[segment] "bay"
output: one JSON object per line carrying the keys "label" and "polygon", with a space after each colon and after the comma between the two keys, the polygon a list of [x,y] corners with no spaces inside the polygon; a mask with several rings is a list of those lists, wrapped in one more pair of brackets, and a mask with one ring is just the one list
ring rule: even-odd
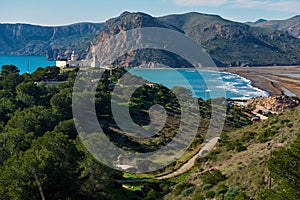
{"label": "bay", "polygon": [[50,61],[45,58],[47,57],[39,56],[9,56],[1,55],[0,58],[0,67],[2,68],[3,65],[12,64],[19,68],[20,70],[20,74],[26,73],[27,72],[31,73],[35,71],[37,68],[42,67],[53,66],[55,65],[55,61]]}
{"label": "bay", "polygon": [[[252,97],[263,96],[268,96],[268,93],[252,86],[251,81],[238,75],[224,72],[199,70],[193,69],[138,69],[126,69],[131,73],[151,82],[162,84],[170,89],[176,86],[180,86],[191,90],[194,97],[205,99],[222,97],[236,99],[248,99]],[[2,65],[12,64],[16,66],[20,69],[20,75],[27,72],[32,73],[38,68],[41,67],[54,66],[56,61],[50,61],[45,58],[47,57],[39,56],[0,56],[0,66],[2,69]]]}
{"label": "bay", "polygon": [[225,72],[211,71],[198,70],[190,69],[127,69],[130,73],[141,77],[144,79],[155,83],[162,84],[168,88],[171,89],[176,86],[180,86],[191,90],[194,97],[205,99],[214,98],[218,98],[222,97],[234,99],[248,99],[252,97],[264,96],[268,96],[268,93],[252,86],[251,81],[242,77],[238,75]]}

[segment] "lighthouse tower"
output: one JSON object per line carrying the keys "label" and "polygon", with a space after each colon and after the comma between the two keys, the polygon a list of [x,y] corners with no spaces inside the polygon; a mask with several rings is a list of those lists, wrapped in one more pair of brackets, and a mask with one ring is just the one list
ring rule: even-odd
{"label": "lighthouse tower", "polygon": [[71,56],[71,61],[77,61],[78,57],[79,56],[75,55],[75,51],[73,49]]}
{"label": "lighthouse tower", "polygon": [[95,51],[95,47],[92,43],[91,50],[92,48],[92,60],[91,67],[96,67],[97,66],[96,61],[97,63],[97,57]]}

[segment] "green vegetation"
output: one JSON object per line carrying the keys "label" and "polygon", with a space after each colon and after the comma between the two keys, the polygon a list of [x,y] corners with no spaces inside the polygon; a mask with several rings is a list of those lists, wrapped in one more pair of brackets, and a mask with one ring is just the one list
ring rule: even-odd
{"label": "green vegetation", "polygon": [[[173,190],[167,199],[205,199],[209,199],[214,195],[217,200],[230,199],[236,200],[263,199],[297,199],[299,195],[299,156],[300,120],[299,122],[300,107],[281,114],[272,116],[267,120],[237,129],[223,132],[217,148],[212,151],[204,158],[198,159],[191,173],[186,176],[182,181],[193,183],[196,188],[192,194],[186,197],[175,195]],[[237,143],[246,148],[242,152],[236,149]],[[271,175],[271,189],[268,189],[269,186],[268,179]],[[262,135],[268,133],[265,137],[266,139],[262,140]]]}
{"label": "green vegetation", "polygon": [[[190,159],[200,148],[206,132],[211,112],[210,101],[204,101],[198,98],[201,119],[197,135],[185,154],[177,161],[155,173],[143,174],[124,173],[109,168],[100,163],[85,149],[78,136],[71,110],[71,99],[73,84],[77,71],[69,71],[63,72],[54,67],[41,68],[31,75],[27,74],[20,75],[16,66],[8,65],[3,67],[0,80],[0,199],[135,199],[211,199],[215,198],[219,200],[264,199],[296,199],[299,195],[299,174],[300,132],[299,107],[282,114],[270,116],[269,120],[252,124],[251,119],[245,112],[250,113],[246,108],[228,107],[224,130],[215,149],[205,157],[197,160],[195,166],[187,173],[165,180],[154,180],[155,176],[169,173],[177,169]],[[164,105],[168,116],[164,128],[155,136],[145,139],[135,138],[120,130],[113,119],[110,107],[111,93],[113,89],[112,85],[126,72],[122,69],[115,69],[111,78],[106,71],[97,86],[96,95],[96,110],[99,121],[110,140],[122,148],[133,151],[148,152],[159,148],[168,143],[176,134],[179,125],[181,109],[175,96],[171,90],[159,85],[154,88],[147,86],[140,87],[132,96],[129,104],[131,116],[134,122],[145,128],[150,123],[149,108],[154,104]],[[190,95],[190,92],[181,88],[172,89],[179,90],[182,95]],[[142,78],[132,76],[131,83],[138,83]],[[117,104],[124,94],[115,94],[117,99],[113,102]],[[272,181],[272,188],[268,189],[268,175]],[[51,80],[60,81],[57,85],[52,85]]]}
{"label": "green vegetation", "polygon": [[268,167],[271,176],[274,180],[274,183],[278,185],[273,189],[269,189],[261,193],[261,199],[295,199],[299,198],[300,194],[299,187],[300,189],[300,161],[299,157],[300,153],[300,135],[298,135],[297,139],[293,142],[290,148],[282,148],[274,152],[273,151],[273,156],[268,162]]}
{"label": "green vegetation", "polygon": [[[0,93],[1,97],[0,104],[0,189],[0,199],[109,199],[113,199],[114,195],[110,190],[122,187],[116,180],[122,178],[122,173],[110,169],[97,162],[85,149],[79,141],[72,117],[71,104],[72,80],[77,71],[71,71],[61,74],[58,68],[54,67],[41,68],[31,75],[27,74],[19,75],[19,71],[14,65],[8,65],[2,67],[0,83]],[[41,81],[51,81],[54,80],[64,81],[57,87],[51,84],[46,84]]]}

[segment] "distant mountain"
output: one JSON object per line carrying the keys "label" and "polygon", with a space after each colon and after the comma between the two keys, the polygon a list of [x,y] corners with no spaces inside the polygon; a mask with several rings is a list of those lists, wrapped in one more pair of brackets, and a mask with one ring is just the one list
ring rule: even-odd
{"label": "distant mountain", "polygon": [[286,20],[276,20],[264,21],[259,23],[251,24],[250,25],[258,27],[269,28],[277,30],[285,31],[289,33],[295,37],[300,39],[300,15],[298,15],[296,16]]}
{"label": "distant mountain", "polygon": [[252,27],[242,23],[233,22],[222,18],[220,16],[195,13],[186,13],[188,14],[175,15],[171,15],[159,18],[160,20],[171,24],[184,31],[186,35],[193,39],[204,47],[214,59],[218,66],[240,66],[271,65],[283,65],[300,64],[300,40],[299,40],[284,32],[270,29],[256,27]]}
{"label": "distant mountain", "polygon": [[[300,64],[300,40],[292,36],[285,31],[275,30],[268,28],[255,27],[267,22],[259,22],[254,26],[249,26],[243,23],[239,23],[223,19],[219,16],[196,13],[195,12],[178,15],[172,15],[156,18],[144,13],[135,13],[125,12],[118,17],[109,20],[104,23],[92,24],[94,23],[83,23],[66,26],[56,27],[46,27],[21,24],[0,24],[0,54],[21,55],[46,55],[51,59],[56,59],[60,57],[69,57],[72,50],[76,51],[80,58],[85,58],[90,51],[90,43],[96,44],[122,31],[143,27],[160,27],[173,30],[185,34],[194,40],[208,51],[218,66],[222,67],[231,66],[248,66],[271,65],[291,65]],[[148,49],[134,52],[121,57],[115,62],[123,66],[134,66],[139,65],[146,61],[159,62],[174,67],[189,66],[188,62],[175,54],[165,51],[160,51]],[[278,29],[286,26],[280,25]]]}
{"label": "distant mountain", "polygon": [[[151,27],[158,27],[172,30],[180,32],[184,34],[182,30],[170,24],[153,17],[147,14],[143,13],[133,13],[125,12],[118,17],[111,19],[107,21],[92,42],[96,45],[105,40],[116,34],[130,30],[138,28]],[[122,56],[113,63],[121,66],[130,67],[139,66],[144,63],[148,63],[150,62],[163,64],[172,67],[176,68],[185,67],[191,67],[192,65],[185,60],[179,56],[167,51],[150,49],[143,49],[130,52]],[[107,50],[108,55],[112,49],[112,48],[122,46],[122,41],[115,41],[118,43],[114,43],[114,47],[109,44],[101,48],[103,56]]]}
{"label": "distant mountain", "polygon": [[72,25],[55,27],[50,27],[38,26],[26,24],[0,24],[0,55],[46,55],[50,59],[56,59],[60,57],[68,57],[71,53],[73,49],[76,50],[79,55],[84,56],[87,52],[90,45],[91,40],[96,36],[96,32],[104,25],[100,23],[98,24],[92,23],[80,23]]}
{"label": "distant mountain", "polygon": [[266,21],[268,20],[262,19],[258,19],[257,21],[253,22],[245,22],[245,24],[250,25],[255,25]]}

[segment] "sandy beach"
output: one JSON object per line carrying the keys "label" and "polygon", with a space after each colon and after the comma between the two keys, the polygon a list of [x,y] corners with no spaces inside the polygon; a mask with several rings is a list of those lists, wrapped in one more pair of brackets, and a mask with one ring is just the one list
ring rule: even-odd
{"label": "sandy beach", "polygon": [[271,96],[276,95],[280,95],[284,94],[290,96],[295,96],[300,97],[300,66],[273,66],[271,67],[241,67],[223,68],[219,68],[219,71],[223,72],[227,72],[237,74],[248,79],[252,81],[252,86],[256,87],[268,92]]}

